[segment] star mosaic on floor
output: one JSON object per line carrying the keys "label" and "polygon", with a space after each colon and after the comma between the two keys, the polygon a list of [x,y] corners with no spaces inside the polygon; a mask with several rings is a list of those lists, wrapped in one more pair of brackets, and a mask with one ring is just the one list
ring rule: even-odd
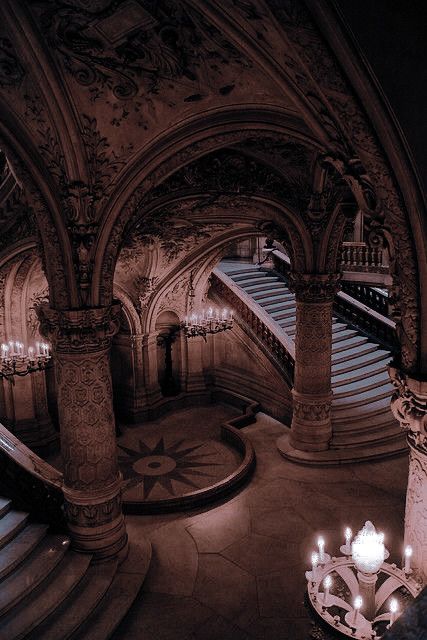
{"label": "star mosaic on floor", "polygon": [[127,455],[119,455],[119,463],[126,486],[126,490],[139,485],[143,485],[143,496],[146,500],[157,484],[174,497],[175,493],[172,481],[181,483],[196,489],[200,488],[191,478],[191,476],[213,477],[203,469],[203,467],[211,467],[218,466],[218,463],[200,461],[200,458],[213,455],[213,453],[197,453],[206,443],[189,446],[181,449],[186,440],[180,440],[166,447],[163,436],[153,448],[140,440],[136,449],[121,445],[117,445]]}

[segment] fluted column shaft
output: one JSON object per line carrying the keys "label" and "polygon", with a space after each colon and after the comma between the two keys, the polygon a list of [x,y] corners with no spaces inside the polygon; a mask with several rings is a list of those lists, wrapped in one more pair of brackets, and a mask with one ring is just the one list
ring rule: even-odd
{"label": "fluted column shaft", "polygon": [[405,545],[411,545],[413,552],[411,563],[423,581],[427,584],[427,380],[416,379],[414,375],[410,376],[390,365],[389,370],[391,379],[395,389],[391,402],[391,409],[396,418],[407,433],[407,438],[410,449],[408,482],[405,513]]}
{"label": "fluted column shaft", "polygon": [[302,451],[321,451],[327,449],[332,436],[331,419],[331,402],[332,398],[331,383],[332,319],[332,310],[333,300],[338,288],[339,274],[303,274],[291,273],[289,285],[296,295],[296,322],[294,387],[292,391],[294,402],[290,439],[291,446]]}
{"label": "fluted column shaft", "polygon": [[94,554],[97,560],[115,556],[126,548],[127,538],[121,506],[121,477],[119,471],[116,447],[111,376],[109,358],[112,338],[119,328],[119,305],[103,308],[63,311],[56,311],[44,305],[38,309],[43,334],[51,341],[56,374],[62,458],[64,467],[64,491],[66,515],[74,547],[78,551]]}

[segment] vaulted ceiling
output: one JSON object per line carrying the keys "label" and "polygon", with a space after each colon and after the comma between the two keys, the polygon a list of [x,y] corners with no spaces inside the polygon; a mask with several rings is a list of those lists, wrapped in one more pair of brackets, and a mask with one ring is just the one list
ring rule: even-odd
{"label": "vaulted ceiling", "polygon": [[[345,184],[356,202],[372,219],[376,231],[394,245],[396,285],[405,299],[402,336],[407,364],[412,367],[417,358],[419,287],[418,277],[427,277],[422,195],[415,180],[399,131],[393,127],[384,101],[340,26],[336,13],[325,0],[46,0],[3,0],[1,5],[0,44],[0,145],[9,161],[20,206],[33,216],[39,229],[52,305],[64,308],[110,303],[116,259],[133,229],[142,239],[149,235],[149,210],[154,200],[181,185],[194,196],[198,189],[238,193],[254,185],[275,192],[288,216],[294,211],[293,224],[301,224],[314,248],[319,229],[308,214],[311,196],[323,192],[331,176],[340,191]],[[207,188],[205,176],[218,181]]]}

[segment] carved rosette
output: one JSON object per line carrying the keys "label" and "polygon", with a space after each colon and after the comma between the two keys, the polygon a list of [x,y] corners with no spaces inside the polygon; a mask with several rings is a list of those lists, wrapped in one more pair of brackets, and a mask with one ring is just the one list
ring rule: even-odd
{"label": "carved rosette", "polygon": [[97,308],[59,312],[43,304],[36,310],[41,321],[41,331],[52,343],[56,375],[58,406],[61,430],[61,449],[64,467],[64,492],[66,513],[75,548],[81,551],[95,554],[98,559],[116,555],[126,544],[126,534],[121,508],[121,482],[117,458],[109,352],[112,338],[119,328],[120,305],[103,308]]}

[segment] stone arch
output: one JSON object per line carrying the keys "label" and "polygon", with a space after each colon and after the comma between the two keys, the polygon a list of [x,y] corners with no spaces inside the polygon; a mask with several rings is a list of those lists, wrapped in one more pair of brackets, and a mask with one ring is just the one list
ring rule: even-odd
{"label": "stone arch", "polygon": [[23,204],[29,208],[35,217],[41,246],[43,251],[43,264],[50,287],[51,303],[59,308],[68,308],[77,302],[77,296],[71,248],[64,222],[60,212],[61,208],[55,193],[55,188],[52,180],[37,149],[19,124],[7,111],[1,111],[7,115],[0,123],[0,147],[4,152],[16,179],[21,186],[24,200]]}
{"label": "stone arch", "polygon": [[298,122],[288,122],[288,115],[285,110],[264,110],[249,108],[246,113],[241,106],[242,111],[215,113],[211,124],[209,117],[199,117],[183,125],[181,129],[165,135],[164,139],[156,141],[154,149],[144,151],[128,172],[135,174],[122,179],[110,201],[110,209],[104,213],[104,221],[97,247],[97,257],[93,277],[93,298],[101,304],[107,304],[111,297],[111,284],[116,261],[125,229],[139,205],[148,192],[177,171],[193,161],[214,151],[243,141],[258,135],[275,135],[286,141],[294,140],[316,150],[320,147],[308,133],[306,127],[299,131]]}

